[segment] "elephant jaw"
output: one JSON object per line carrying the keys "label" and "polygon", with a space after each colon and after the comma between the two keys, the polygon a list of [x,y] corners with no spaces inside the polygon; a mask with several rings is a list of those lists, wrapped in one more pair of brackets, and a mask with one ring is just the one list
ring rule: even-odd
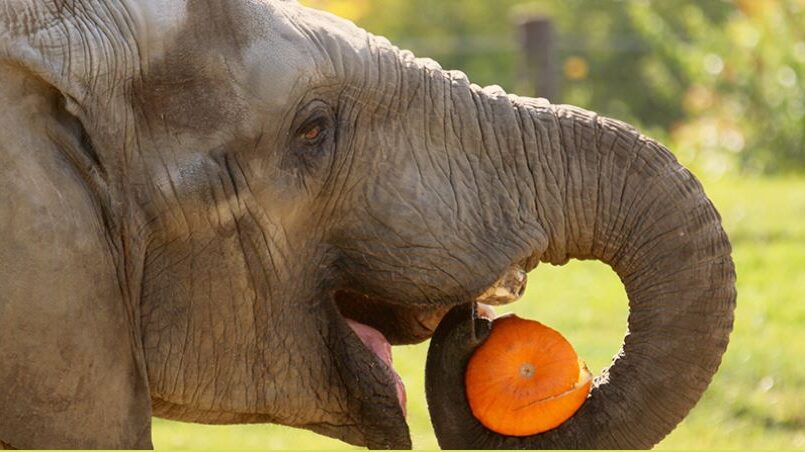
{"label": "elephant jaw", "polygon": [[401,378],[393,366],[391,344],[381,332],[367,325],[348,318],[346,320],[348,325],[366,347],[372,352],[379,361],[385,365],[388,374],[394,383],[398,400],[404,416],[406,415],[406,405],[407,399],[405,387]]}

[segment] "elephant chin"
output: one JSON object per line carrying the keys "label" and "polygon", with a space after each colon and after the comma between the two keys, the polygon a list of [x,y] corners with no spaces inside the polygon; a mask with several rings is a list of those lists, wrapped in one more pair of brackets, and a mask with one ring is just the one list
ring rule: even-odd
{"label": "elephant chin", "polygon": [[354,320],[347,318],[347,323],[352,330],[360,339],[363,344],[374,354],[377,359],[385,365],[389,376],[394,383],[397,397],[404,417],[407,411],[406,408],[407,397],[404,384],[398,372],[394,369],[392,359],[391,345],[384,335],[379,331],[372,327]]}

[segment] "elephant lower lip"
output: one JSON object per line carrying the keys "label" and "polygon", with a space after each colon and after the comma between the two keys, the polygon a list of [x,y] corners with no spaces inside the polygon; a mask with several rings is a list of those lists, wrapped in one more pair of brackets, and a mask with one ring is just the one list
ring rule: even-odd
{"label": "elephant lower lip", "polygon": [[367,348],[374,353],[380,362],[384,364],[391,378],[394,382],[398,400],[404,416],[406,415],[406,411],[407,397],[405,387],[401,378],[393,367],[392,351],[390,342],[386,338],[380,331],[367,325],[348,318],[346,320],[349,326]]}

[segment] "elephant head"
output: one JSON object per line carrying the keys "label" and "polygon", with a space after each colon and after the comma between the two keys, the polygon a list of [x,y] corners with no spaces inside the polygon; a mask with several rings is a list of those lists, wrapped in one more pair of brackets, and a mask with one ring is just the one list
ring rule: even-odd
{"label": "elephant head", "polygon": [[[438,341],[433,388],[439,413],[453,428],[436,428],[444,446],[636,447],[650,445],[675,426],[700,396],[718,365],[731,329],[735,295],[730,246],[715,210],[697,181],[664,147],[624,124],[577,108],[507,94],[499,88],[473,86],[462,73],[447,71],[337,17],[290,2],[249,0],[7,0],[0,10],[0,186],[8,202],[0,207],[0,440],[17,447],[149,447],[151,415],[203,423],[277,423],[310,429],[360,446],[409,448],[402,387],[390,365],[388,346],[427,340],[450,307],[469,304],[513,266],[530,271],[541,261],[560,265],[571,258],[602,260],[612,265],[626,285],[630,300],[629,332],[621,354],[583,409],[568,425],[544,436],[513,441],[479,429],[466,414],[458,373],[475,337]],[[442,337],[464,333],[447,321]]]}

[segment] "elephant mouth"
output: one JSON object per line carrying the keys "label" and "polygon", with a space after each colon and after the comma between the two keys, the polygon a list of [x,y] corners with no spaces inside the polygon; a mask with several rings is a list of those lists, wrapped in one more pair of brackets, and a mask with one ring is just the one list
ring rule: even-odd
{"label": "elephant mouth", "polygon": [[[334,295],[334,301],[340,313],[354,334],[359,338],[367,352],[374,355],[375,361],[384,367],[390,385],[392,385],[404,417],[407,410],[406,405],[407,397],[405,385],[400,375],[394,368],[392,354],[392,345],[399,345],[419,343],[430,338],[444,317],[454,306],[424,307],[420,305],[414,306],[406,306],[389,302],[349,289],[337,291]],[[497,305],[510,303],[520,298],[524,291],[526,282],[526,272],[519,266],[513,266],[504,272],[497,281],[486,289],[475,300],[467,300],[468,304],[475,301],[479,307],[478,314],[485,317],[495,317],[492,308],[486,305]]]}
{"label": "elephant mouth", "polygon": [[342,290],[337,292],[334,297],[335,302],[341,314],[346,318],[375,329],[385,337],[391,345],[406,345],[420,343],[430,338],[441,320],[452,306],[423,307],[419,306],[406,306],[390,302],[352,290]]}
{"label": "elephant mouth", "polygon": [[[368,326],[378,331],[393,345],[407,345],[420,343],[432,337],[437,327],[446,314],[457,304],[461,303],[432,306],[415,305],[411,306],[389,301],[351,289],[343,289],[335,293],[334,300],[342,316]],[[464,300],[468,304],[472,301],[485,305],[495,306],[508,304],[521,299],[527,283],[526,265],[514,264],[504,270],[495,282],[483,290],[474,300],[470,299]]]}
{"label": "elephant mouth", "polygon": [[346,323],[364,346],[366,352],[373,355],[376,361],[383,367],[389,384],[393,385],[403,416],[407,413],[407,398],[406,389],[402,378],[393,365],[392,345],[411,344],[421,342],[431,337],[439,323],[449,309],[441,307],[434,309],[412,308],[395,304],[351,290],[340,290],[335,293],[334,298],[335,303]]}

